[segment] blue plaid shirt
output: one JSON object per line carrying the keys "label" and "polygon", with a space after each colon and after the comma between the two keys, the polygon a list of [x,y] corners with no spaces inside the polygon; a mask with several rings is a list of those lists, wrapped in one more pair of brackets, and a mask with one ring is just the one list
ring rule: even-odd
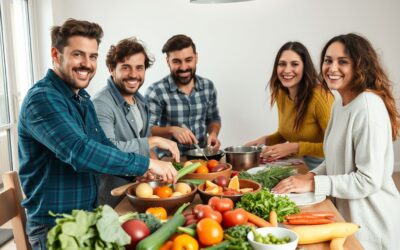
{"label": "blue plaid shirt", "polygon": [[[195,87],[189,96],[180,90],[175,83],[170,74],[161,80],[151,85],[147,90],[146,97],[149,105],[150,117],[150,127],[155,125],[160,127],[171,126],[177,126],[182,127],[183,124],[192,131],[198,140],[201,148],[207,146],[207,128],[210,123],[215,122],[221,122],[217,102],[217,93],[213,83],[208,79],[195,75]],[[179,144],[178,146],[182,152],[192,148],[190,146]]]}
{"label": "blue plaid shirt", "polygon": [[80,90],[77,96],[62,79],[57,76],[52,70],[48,70],[47,75],[30,89],[22,104],[18,125],[19,143],[19,155],[20,167],[19,174],[23,190],[27,198],[21,204],[26,208],[29,221],[50,226],[54,225],[54,218],[48,215],[49,210],[58,213],[70,213],[72,209],[82,209],[91,210],[96,206],[97,194],[97,186],[95,178],[95,173],[102,173],[129,176],[142,175],[147,171],[149,163],[148,158],[132,153],[125,153],[117,149],[106,137],[98,122],[94,107],[86,90]]}

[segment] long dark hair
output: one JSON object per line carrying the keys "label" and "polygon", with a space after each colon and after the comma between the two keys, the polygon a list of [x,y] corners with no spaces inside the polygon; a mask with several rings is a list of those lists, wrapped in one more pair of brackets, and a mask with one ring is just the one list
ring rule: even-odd
{"label": "long dark hair", "polygon": [[321,71],[320,76],[319,76],[323,86],[328,86],[323,77],[322,68],[326,52],[330,45],[335,42],[339,42],[344,45],[346,54],[350,57],[353,63],[353,67],[354,75],[351,84],[350,90],[357,95],[365,91],[370,91],[380,96],[384,103],[389,114],[392,130],[392,139],[395,140],[398,135],[400,116],[396,108],[395,100],[392,94],[392,86],[388,77],[381,65],[377,54],[368,40],[354,33],[350,33],[348,34],[336,36],[330,39],[323,49],[321,55],[320,67]]}
{"label": "long dark hair", "polygon": [[[293,130],[298,131],[304,119],[309,104],[313,94],[313,90],[318,84],[317,72],[316,71],[308,51],[304,45],[299,42],[294,41],[285,43],[279,50],[276,56],[271,77],[269,81],[269,85],[271,94],[271,106],[275,105],[279,92],[279,91],[283,91],[289,96],[289,92],[287,88],[283,86],[277,75],[277,67],[281,56],[283,52],[288,50],[293,51],[300,56],[304,66],[302,79],[300,80],[298,89],[295,100],[296,114]],[[327,93],[330,90],[326,87]]]}

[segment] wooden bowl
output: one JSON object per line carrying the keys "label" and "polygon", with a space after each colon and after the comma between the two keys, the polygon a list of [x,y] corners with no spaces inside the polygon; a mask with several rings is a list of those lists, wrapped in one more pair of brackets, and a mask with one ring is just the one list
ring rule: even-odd
{"label": "wooden bowl", "polygon": [[182,180],[187,179],[194,179],[209,180],[213,180],[217,177],[221,175],[225,176],[229,178],[231,177],[232,165],[227,163],[223,163],[229,166],[228,167],[228,168],[221,171],[216,172],[202,173],[191,173],[187,174],[181,178]]}
{"label": "wooden bowl", "polygon": [[[229,198],[235,203],[240,200],[241,196],[243,196],[243,194],[231,195],[211,194],[204,191],[205,190],[205,186],[206,184],[205,183],[198,186],[198,191],[203,204],[207,204],[209,199],[215,196],[223,198]],[[239,179],[240,188],[253,188],[253,191],[249,192],[250,193],[256,192],[258,191],[262,188],[261,184],[258,183],[250,180],[243,179]]]}
{"label": "wooden bowl", "polygon": [[[197,191],[196,185],[189,183],[187,183],[191,188],[192,191],[190,193],[182,195],[183,196],[164,198],[141,198],[136,196],[136,187],[141,183],[136,183],[126,190],[126,195],[129,201],[135,210],[136,211],[141,213],[145,212],[147,208],[154,207],[162,207],[166,209],[168,215],[172,214],[184,203],[188,202],[192,202],[194,198]],[[158,181],[151,181],[147,183],[154,189],[158,186],[166,185]],[[179,182],[184,182],[183,180]]]}

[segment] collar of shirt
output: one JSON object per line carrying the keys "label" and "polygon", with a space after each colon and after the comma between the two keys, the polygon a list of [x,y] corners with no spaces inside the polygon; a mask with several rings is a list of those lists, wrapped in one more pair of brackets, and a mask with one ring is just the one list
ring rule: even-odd
{"label": "collar of shirt", "polygon": [[[179,89],[178,88],[174,80],[170,74],[167,80],[169,87],[170,92],[175,92]],[[194,89],[197,90],[201,90],[205,88],[204,84],[196,74],[195,76],[195,84]]]}
{"label": "collar of shirt", "polygon": [[49,69],[46,75],[46,77],[50,78],[52,80],[51,83],[53,86],[66,96],[70,98],[72,98],[76,100],[78,97],[79,101],[82,97],[85,101],[86,100],[90,99],[90,95],[83,89],[80,89],[77,94],[71,90],[66,82],[61,78],[51,69]]}

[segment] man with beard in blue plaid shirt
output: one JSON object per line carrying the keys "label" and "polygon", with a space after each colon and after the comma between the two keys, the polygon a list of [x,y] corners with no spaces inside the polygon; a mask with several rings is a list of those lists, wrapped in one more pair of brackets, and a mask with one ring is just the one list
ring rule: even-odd
{"label": "man with beard in blue plaid shirt", "polygon": [[89,95],[85,90],[97,69],[98,47],[103,35],[102,29],[98,24],[80,20],[69,19],[61,26],[54,26],[51,31],[52,43],[51,53],[53,65],[53,69],[49,69],[45,77],[39,81],[28,91],[21,108],[18,127],[19,143],[19,157],[20,167],[19,174],[22,187],[27,198],[21,203],[27,210],[27,222],[26,229],[32,249],[46,249],[46,238],[48,230],[55,224],[55,218],[49,215],[49,211],[56,213],[70,213],[74,209],[92,210],[96,206],[97,196],[97,186],[95,175],[101,173],[125,176],[139,176],[147,173],[162,176],[165,181],[175,182],[177,172],[170,162],[165,162],[148,158],[138,154],[121,152],[108,140],[99,124],[94,107]]}
{"label": "man with beard in blue plaid shirt", "polygon": [[170,70],[170,74],[149,87],[146,94],[150,112],[150,123],[152,135],[170,138],[178,142],[181,153],[193,148],[193,143],[198,143],[200,147],[204,148],[208,146],[213,150],[218,150],[220,146],[220,142],[218,136],[221,126],[221,120],[217,104],[217,93],[213,83],[208,79],[196,75],[196,67],[198,56],[196,52],[196,47],[191,38],[185,35],[176,35],[168,39],[161,52],[166,53],[166,59]]}

